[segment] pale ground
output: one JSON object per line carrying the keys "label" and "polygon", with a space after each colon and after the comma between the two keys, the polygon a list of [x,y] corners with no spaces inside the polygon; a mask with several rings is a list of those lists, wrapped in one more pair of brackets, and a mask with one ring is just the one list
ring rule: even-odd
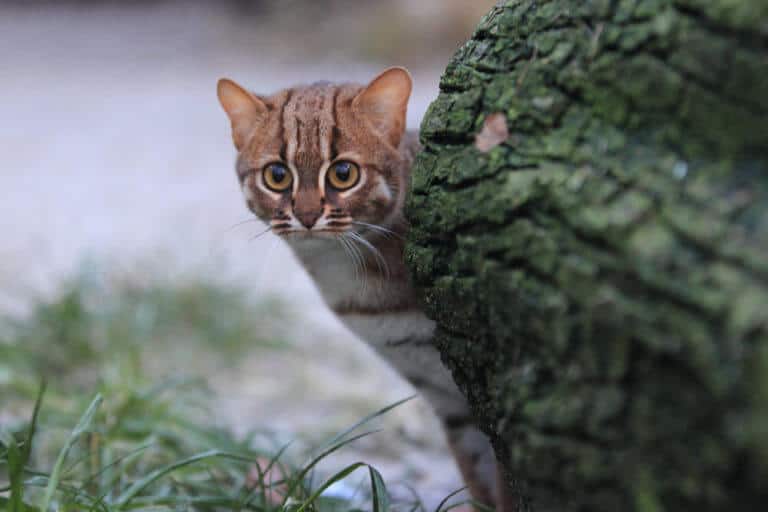
{"label": "pale ground", "polygon": [[[249,287],[255,295],[276,294],[287,300],[296,319],[290,330],[301,348],[265,359],[255,355],[238,368],[218,368],[207,375],[215,388],[228,396],[220,401],[221,420],[242,431],[257,424],[292,431],[339,428],[412,392],[326,311],[306,275],[283,245],[269,235],[249,242],[259,226],[252,223],[228,229],[248,216],[240,198],[232,167],[234,155],[226,120],[215,99],[215,79],[227,75],[264,93],[295,83],[320,79],[366,81],[386,66],[364,64],[336,56],[305,58],[300,47],[286,48],[280,36],[250,28],[228,14],[199,8],[159,7],[136,10],[21,10],[0,6],[0,234],[0,303],[6,311],[22,311],[29,296],[48,293],[87,257],[134,269],[149,261],[171,278],[197,272]],[[461,484],[436,425],[418,399],[390,415],[383,432],[343,456],[374,462],[389,481],[406,480],[418,489],[430,507]],[[414,129],[436,91],[440,71],[451,49],[435,56],[434,66],[412,69],[416,86],[409,114],[409,128]]]}

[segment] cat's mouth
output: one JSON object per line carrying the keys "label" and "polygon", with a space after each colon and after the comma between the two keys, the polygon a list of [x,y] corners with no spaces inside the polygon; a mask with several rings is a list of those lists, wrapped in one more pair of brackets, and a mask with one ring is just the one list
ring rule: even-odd
{"label": "cat's mouth", "polygon": [[320,228],[322,229],[295,229],[283,230],[276,233],[280,236],[285,237],[293,237],[301,239],[304,238],[335,238],[344,234],[347,230]]}

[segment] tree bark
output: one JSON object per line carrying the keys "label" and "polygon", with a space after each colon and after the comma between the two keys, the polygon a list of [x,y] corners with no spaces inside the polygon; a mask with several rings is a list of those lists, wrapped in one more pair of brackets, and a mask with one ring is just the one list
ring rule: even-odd
{"label": "tree bark", "polygon": [[429,314],[438,323],[437,344],[444,361],[471,402],[482,429],[490,436],[522,511],[700,511],[761,509],[768,495],[768,2],[742,0],[502,0],[483,20],[471,40],[456,53],[442,78],[440,95],[430,108],[420,129],[424,149],[415,166],[408,215],[412,224],[406,257]]}

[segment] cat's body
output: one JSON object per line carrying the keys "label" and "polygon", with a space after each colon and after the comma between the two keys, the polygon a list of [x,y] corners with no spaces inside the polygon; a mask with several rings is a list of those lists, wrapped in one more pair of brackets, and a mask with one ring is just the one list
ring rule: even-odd
{"label": "cat's body", "polygon": [[[360,248],[361,264],[352,264],[346,247],[331,239],[309,239],[289,236],[286,240],[314,281],[327,304],[349,329],[365,341],[426,396],[440,418],[468,420],[468,411],[462,395],[456,387],[448,371],[441,363],[432,341],[435,323],[424,315],[416,299],[403,258],[403,241],[407,225],[400,217],[387,228],[392,232],[371,232],[365,234],[367,240],[381,255],[380,259],[364,246]],[[418,148],[416,134],[408,134],[399,148],[403,157],[403,173],[409,174],[412,157]]]}
{"label": "cat's body", "polygon": [[465,399],[456,386],[432,342],[435,325],[421,311],[403,260],[403,238],[408,228],[402,213],[414,156],[419,148],[415,134],[405,133],[405,114],[411,87],[410,76],[402,68],[393,68],[380,75],[366,87],[352,84],[335,85],[326,82],[288,89],[269,97],[256,97],[226,79],[219,82],[219,97],[232,122],[234,143],[239,151],[237,170],[248,207],[286,240],[317,285],[326,303],[353,332],[368,343],[427,399],[445,426],[447,437],[463,475],[475,499],[503,506],[496,487],[493,455],[487,440],[474,426]]}

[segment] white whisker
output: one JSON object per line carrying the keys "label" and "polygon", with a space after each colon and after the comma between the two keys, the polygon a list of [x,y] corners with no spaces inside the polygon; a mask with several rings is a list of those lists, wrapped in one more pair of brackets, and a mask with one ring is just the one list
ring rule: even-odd
{"label": "white whisker", "polygon": [[347,235],[353,240],[359,243],[368,249],[373,254],[380,272],[387,278],[390,276],[390,271],[387,262],[379,250],[367,240],[358,234],[352,232],[348,232]]}
{"label": "white whisker", "polygon": [[343,238],[343,235],[335,237],[342,247],[345,253],[350,259],[352,263],[353,271],[353,277],[355,281],[359,281],[359,271],[357,261],[352,253],[347,240]]}
{"label": "white whisker", "polygon": [[224,230],[224,233],[228,233],[236,228],[251,222],[260,222],[260,219],[253,217],[236,223],[229,227]]}
{"label": "white whisker", "polygon": [[352,221],[352,224],[359,225],[370,229],[385,236],[393,236],[402,239],[404,238],[401,235],[389,229],[379,225],[367,223],[359,221]]}
{"label": "white whisker", "polygon": [[273,226],[270,226],[265,229],[257,234],[253,236],[249,239],[249,243],[257,239],[265,234],[269,232],[273,229]]}
{"label": "white whisker", "polygon": [[353,233],[347,232],[341,235],[345,241],[351,252],[354,256],[355,260],[359,266],[360,272],[360,276],[359,280],[361,284],[361,288],[360,291],[361,295],[365,294],[367,287],[367,282],[366,261],[361,251],[353,242],[353,238],[347,238]]}
{"label": "white whisker", "polygon": [[349,257],[352,263],[353,271],[353,278],[355,282],[361,282],[362,278],[361,271],[358,259],[353,249],[350,245],[350,242],[342,235],[338,237],[340,242],[344,248],[345,252]]}

